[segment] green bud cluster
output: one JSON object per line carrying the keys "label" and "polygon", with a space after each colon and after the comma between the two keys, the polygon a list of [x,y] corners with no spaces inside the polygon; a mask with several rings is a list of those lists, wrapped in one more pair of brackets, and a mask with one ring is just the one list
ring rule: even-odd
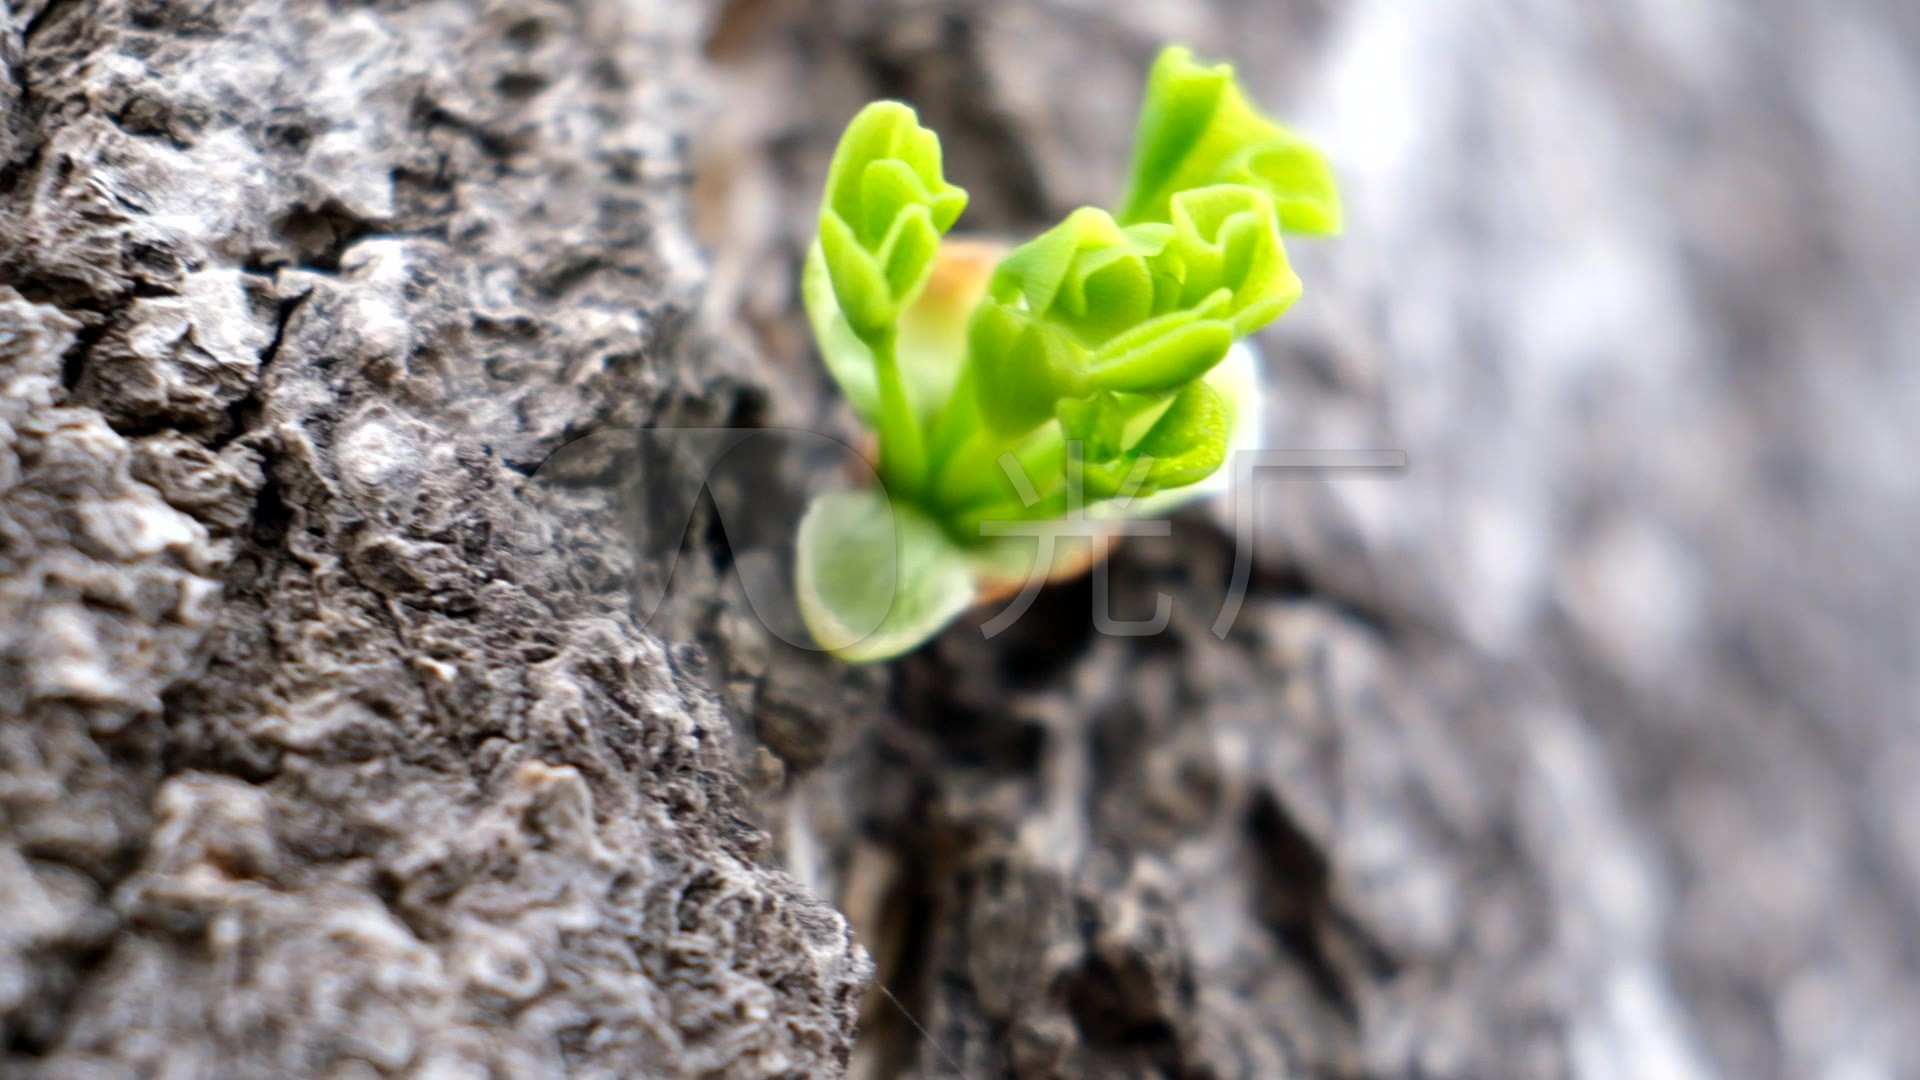
{"label": "green bud cluster", "polygon": [[[1116,514],[1141,497],[1193,486],[1220,470],[1244,413],[1213,376],[1236,342],[1279,316],[1301,295],[1281,235],[1338,231],[1339,205],[1331,171],[1317,150],[1253,109],[1226,65],[1203,65],[1175,46],[1164,51],[1150,76],[1128,186],[1116,213],[1087,207],[1003,256],[968,310],[942,315],[948,296],[922,298],[968,196],[943,178],[939,139],[899,102],[869,104],[850,124],[832,160],[804,283],[808,311],[829,370],[877,437],[883,493],[823,498],[801,526],[799,580],[803,611],[822,644],[851,659],[874,659],[916,646],[973,600],[976,579],[1007,560],[980,532],[983,521],[1057,518],[1084,504],[1111,503]],[[896,570],[913,566],[912,582],[835,566],[836,551],[882,551],[889,545],[867,534],[883,525],[898,535]]]}
{"label": "green bud cluster", "polygon": [[920,291],[932,271],[942,235],[950,229],[966,205],[967,193],[943,179],[938,136],[919,125],[913,110],[897,102],[875,102],[861,111],[844,134],[830,167],[819,222],[819,242],[841,311],[854,331],[865,341],[886,332]]}

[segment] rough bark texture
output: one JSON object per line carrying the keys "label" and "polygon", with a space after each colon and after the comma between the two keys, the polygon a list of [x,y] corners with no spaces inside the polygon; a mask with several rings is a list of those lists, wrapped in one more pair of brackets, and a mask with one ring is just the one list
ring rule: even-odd
{"label": "rough bark texture", "polygon": [[[1920,778],[1914,551],[1920,484],[1902,460],[1920,393],[1908,356],[1920,305],[1920,28],[1903,5],[1514,6],[1486,0],[1167,4],[740,1],[707,11],[657,0],[436,2],[53,0],[0,7],[0,1075],[807,1075],[1744,1077],[1919,1074],[1920,819],[1902,806]],[[1404,447],[1413,464],[1401,480],[1313,477],[1259,488],[1253,590],[1224,642],[1210,633],[1235,561],[1224,513],[1194,512],[1114,559],[1114,614],[1137,618],[1171,595],[1172,629],[1149,638],[1094,635],[1088,582],[1054,589],[1005,636],[961,624],[921,656],[850,670],[783,645],[757,622],[738,577],[776,564],[817,463],[773,450],[757,475],[720,482],[684,537],[651,457],[593,432],[766,423],[852,434],[808,349],[794,277],[833,136],[868,97],[905,96],[942,134],[974,228],[1027,231],[1115,194],[1146,62],[1167,38],[1239,60],[1257,95],[1331,148],[1350,196],[1348,237],[1294,247],[1308,298],[1267,338],[1275,447]]]}
{"label": "rough bark texture", "polygon": [[[866,962],[841,916],[771,867],[732,778],[728,726],[690,634],[640,633],[623,585],[623,546],[576,512],[528,543],[521,497],[530,471],[572,431],[725,420],[744,393],[728,358],[684,331],[698,280],[682,208],[696,13],[652,3],[55,3],[12,8],[5,24],[7,123],[0,214],[0,446],[0,778],[0,1004],[8,1075],[286,1076],[408,1072],[426,1075],[819,1075],[846,1061]],[[557,552],[598,552],[601,572]]]}

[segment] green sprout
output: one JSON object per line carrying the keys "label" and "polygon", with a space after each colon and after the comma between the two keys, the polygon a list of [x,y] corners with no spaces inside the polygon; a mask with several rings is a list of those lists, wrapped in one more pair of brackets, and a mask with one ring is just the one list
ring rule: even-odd
{"label": "green sprout", "polygon": [[871,103],[852,120],[835,153],[803,277],[804,302],[826,366],[874,438],[880,486],[818,496],[800,522],[796,585],[802,614],[818,643],[846,661],[877,661],[918,647],[970,606],[1028,581],[1074,574],[1101,556],[1099,538],[1067,523],[1149,516],[1217,488],[1227,456],[1257,429],[1257,372],[1238,341],[1283,314],[1302,291],[1281,243],[1283,233],[1337,233],[1341,216],[1333,175],[1319,151],[1261,114],[1246,100],[1229,65],[1200,65],[1184,48],[1168,47],[1155,62],[1142,109],[1128,185],[1116,213],[1086,207],[1011,252],[986,242],[944,238],[966,206],[966,193],[943,178],[939,140],[903,103]]}

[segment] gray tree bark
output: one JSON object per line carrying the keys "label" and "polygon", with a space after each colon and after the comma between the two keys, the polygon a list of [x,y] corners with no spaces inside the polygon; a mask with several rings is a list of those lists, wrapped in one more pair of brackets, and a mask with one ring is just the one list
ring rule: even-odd
{"label": "gray tree bark", "polygon": [[[685,159],[697,24],[690,8],[633,2],[359,5],[295,2],[51,2],[5,10],[0,92],[8,104],[0,159],[0,782],[0,1071],[10,1075],[827,1075],[847,1059],[866,962],[842,917],[773,868],[732,777],[728,726],[691,633],[640,632],[617,567],[623,551],[576,513],[542,544],[520,542],[527,475],[572,431],[724,420],[744,395],[737,361],[687,327],[700,273],[685,234]],[[611,569],[588,579],[567,549],[603,551]]]}
{"label": "gray tree bark", "polygon": [[[1743,1077],[1919,1074],[1920,831],[1905,796],[1920,781],[1914,533],[1920,488],[1899,460],[1920,401],[1905,355],[1920,278],[1918,26],[1899,4],[1701,6],[1628,15],[1471,1],[1177,4],[548,0],[355,5],[287,0],[48,0],[0,9],[0,1076],[276,1075]],[[1236,60],[1259,98],[1329,146],[1350,202],[1347,237],[1293,247],[1308,297],[1267,337],[1272,446],[1405,449],[1412,465],[1399,480],[1314,475],[1257,489],[1252,590],[1225,640],[1211,633],[1236,565],[1229,507],[1195,511],[1113,559],[1113,615],[1139,618],[1172,596],[1170,631],[1138,639],[1093,633],[1090,581],[1053,589],[1004,636],[964,622],[919,656],[854,670],[785,645],[759,622],[740,577],[778,562],[819,464],[774,451],[758,475],[721,481],[683,537],[664,464],[587,436],[642,427],[780,426],[854,434],[809,349],[795,279],[833,137],[864,100],[904,96],[941,132],[974,229],[1028,232],[1116,194],[1146,63],[1168,38]]]}

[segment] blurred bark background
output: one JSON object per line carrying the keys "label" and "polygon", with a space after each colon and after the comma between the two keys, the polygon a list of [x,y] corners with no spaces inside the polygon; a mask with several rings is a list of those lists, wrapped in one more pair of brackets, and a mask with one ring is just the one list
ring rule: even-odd
{"label": "blurred bark background", "polygon": [[[1920,329],[1920,19],[1899,3],[1784,4],[1206,3],[524,0],[362,5],[293,1],[14,0],[0,27],[0,1075],[402,1075],[1640,1077],[1902,1076],[1920,1073],[1920,843],[1915,531],[1920,485],[1902,461],[1920,405],[1910,343]],[[1171,630],[1139,639],[1094,634],[1089,582],[1052,589],[1004,636],[960,624],[921,655],[856,670],[783,645],[756,620],[740,575],[778,562],[817,465],[788,456],[701,507],[683,539],[651,473],[611,449],[550,456],[608,429],[767,425],[853,433],[810,350],[794,284],[826,161],[843,122],[872,96],[905,98],[941,133],[974,230],[1028,232],[1116,195],[1147,63],[1169,39],[1236,62],[1259,100],[1328,147],[1348,196],[1348,236],[1292,245],[1307,297],[1266,336],[1272,447],[1405,449],[1404,477],[1302,476],[1259,486],[1253,589],[1225,641],[1212,636],[1235,556],[1224,507],[1184,514],[1170,538],[1130,540],[1112,565],[1116,617],[1173,599]],[[672,603],[652,614],[631,586],[672,575]],[[628,544],[618,511],[637,507],[648,544]],[[763,521],[717,513],[750,497]]]}

